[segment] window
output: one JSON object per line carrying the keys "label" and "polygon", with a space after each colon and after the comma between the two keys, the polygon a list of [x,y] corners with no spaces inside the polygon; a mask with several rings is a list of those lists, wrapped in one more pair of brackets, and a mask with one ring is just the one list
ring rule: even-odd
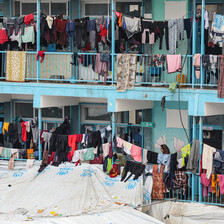
{"label": "window", "polygon": [[42,117],[45,118],[58,118],[56,119],[60,118],[63,119],[63,109],[59,107],[51,107],[47,108],[42,108]]}
{"label": "window", "polygon": [[0,16],[3,16],[3,0],[0,0]]}
{"label": "window", "polygon": [[19,102],[15,102],[14,106],[15,110],[15,112],[14,117],[18,116],[22,118],[33,118],[33,104],[31,103],[25,103]]}
{"label": "window", "polygon": [[63,14],[61,15],[66,15],[68,14],[66,8],[67,7],[66,3],[51,3],[51,15],[58,15]]}
{"label": "window", "polygon": [[108,4],[100,3],[85,3],[85,16],[107,16],[108,14]]}
{"label": "window", "polygon": [[[48,1],[50,2],[42,2],[41,5],[41,11],[46,14],[54,16],[62,14],[63,16],[67,17],[68,15],[68,1],[57,1],[52,2]],[[15,8],[15,12],[14,15],[18,17],[19,16],[24,16],[33,13],[37,11],[37,2],[33,0],[23,0],[21,1],[15,1],[14,4]]]}
{"label": "window", "polygon": [[135,17],[140,17],[142,13],[142,3],[140,2],[117,2],[116,5],[116,10],[123,13],[124,14],[125,14]]}

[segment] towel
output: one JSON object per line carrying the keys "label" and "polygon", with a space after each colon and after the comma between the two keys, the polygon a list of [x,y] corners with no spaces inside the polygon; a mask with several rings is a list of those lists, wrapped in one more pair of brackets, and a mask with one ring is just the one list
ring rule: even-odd
{"label": "towel", "polygon": [[26,56],[26,52],[22,51],[7,51],[6,71],[6,81],[20,82],[24,82],[25,80],[25,74]]}

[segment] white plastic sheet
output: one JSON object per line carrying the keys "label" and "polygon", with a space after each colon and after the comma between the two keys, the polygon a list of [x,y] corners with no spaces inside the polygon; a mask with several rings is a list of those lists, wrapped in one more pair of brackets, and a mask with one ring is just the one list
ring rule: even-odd
{"label": "white plastic sheet", "polygon": [[[53,211],[64,216],[78,215],[91,212],[100,212],[118,207],[114,202],[129,204],[133,206],[141,205],[143,202],[143,186],[141,177],[134,182],[131,177],[126,183],[120,181],[120,176],[115,178],[111,178],[102,171],[102,166],[96,165],[83,164],[77,167],[73,164],[69,163],[59,165],[59,167],[49,166],[39,175],[37,171],[40,166],[36,165],[31,169],[15,170],[13,171],[4,169],[0,169],[0,213],[13,213],[16,209],[21,208],[27,210],[27,215],[32,216],[53,216],[49,213]],[[43,210],[43,213],[37,213],[38,210]]]}

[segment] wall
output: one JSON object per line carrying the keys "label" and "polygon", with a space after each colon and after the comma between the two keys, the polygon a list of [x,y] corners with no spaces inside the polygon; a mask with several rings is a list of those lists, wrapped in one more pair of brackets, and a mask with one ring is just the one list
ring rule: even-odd
{"label": "wall", "polygon": [[8,103],[4,103],[4,121],[10,123],[11,121],[11,115],[10,117],[11,113],[11,109],[10,102],[6,102]]}
{"label": "wall", "polygon": [[[152,0],[152,19],[156,21],[163,21],[165,18],[165,2],[169,0]],[[152,50],[153,54],[167,54],[170,52],[166,50],[165,34],[163,37],[162,50],[159,50],[159,41],[158,39],[155,45],[154,43]],[[188,43],[188,39],[186,38],[186,34],[183,42],[181,43],[179,40],[178,43],[177,54],[186,54],[186,48]],[[188,11],[188,0],[184,0],[182,1],[186,1],[186,11]],[[174,9],[173,13],[175,13],[176,12],[174,11],[179,9]],[[179,0],[171,0],[174,1],[181,1]],[[177,20],[179,17],[178,15],[178,17]]]}
{"label": "wall", "polygon": [[[174,147],[174,136],[184,142],[185,146],[187,143],[187,139],[183,129],[181,128],[166,128],[166,110],[162,111],[161,104],[161,103],[157,101],[155,102],[154,103],[154,107],[152,110],[152,120],[154,123],[154,127],[152,130],[152,150],[160,153],[160,149],[155,148],[155,144],[159,138],[163,136],[164,135],[166,136],[167,142],[166,143],[172,153],[176,152],[176,151]],[[178,102],[166,102],[166,109],[179,109]],[[185,102],[181,102],[181,110],[187,110],[189,105]],[[188,134],[189,133],[189,129],[187,129]]]}
{"label": "wall", "polygon": [[5,1],[7,0],[3,0],[3,16],[5,17],[9,17],[10,15],[10,0]]}

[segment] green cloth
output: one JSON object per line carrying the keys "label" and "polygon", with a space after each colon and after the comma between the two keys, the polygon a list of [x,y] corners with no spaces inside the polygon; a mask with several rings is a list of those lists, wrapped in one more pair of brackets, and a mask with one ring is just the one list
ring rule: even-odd
{"label": "green cloth", "polygon": [[84,153],[83,154],[83,159],[84,161],[93,160],[94,158],[94,148],[88,148],[86,152]]}
{"label": "green cloth", "polygon": [[108,175],[112,167],[112,159],[110,158],[108,158],[107,163],[108,161],[107,166],[107,173]]}
{"label": "green cloth", "polygon": [[2,158],[10,158],[12,154],[11,151],[11,149],[9,148],[3,148],[1,155]]}
{"label": "green cloth", "polygon": [[174,93],[177,87],[177,82],[174,82],[169,85],[169,89],[171,93]]}
{"label": "green cloth", "polygon": [[35,42],[35,37],[34,26],[29,26],[31,27],[25,27],[24,34],[25,35],[20,35],[19,43],[18,47],[19,46],[20,48],[22,43],[27,43],[31,42],[33,45]]}

